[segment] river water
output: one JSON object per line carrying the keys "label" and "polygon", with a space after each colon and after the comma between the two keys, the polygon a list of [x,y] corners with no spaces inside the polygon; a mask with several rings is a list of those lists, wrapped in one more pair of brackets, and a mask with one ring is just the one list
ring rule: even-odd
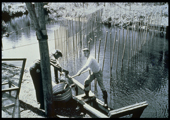
{"label": "river water", "polygon": [[[102,69],[103,63],[103,58],[105,58],[104,62],[103,73],[104,84],[108,93],[108,98],[109,106],[116,109],[140,102],[147,101],[149,105],[144,111],[141,116],[143,118],[166,118],[169,116],[168,93],[168,69],[168,40],[158,34],[151,39],[152,33],[147,33],[146,42],[139,52],[137,48],[140,48],[141,42],[144,38],[145,35],[142,31],[140,35],[137,31],[133,32],[133,36],[134,42],[132,43],[132,32],[130,29],[130,36],[127,37],[126,45],[123,62],[123,71],[121,70],[122,62],[122,55],[123,53],[126,34],[126,29],[124,29],[124,38],[123,35],[123,29],[120,29],[120,38],[118,38],[119,34],[119,28],[115,27],[110,29],[108,26],[103,25],[99,28],[100,30],[94,33],[97,37],[96,42],[96,60],[98,57],[99,43],[99,39],[101,39],[100,53],[99,58],[99,63]],[[3,45],[2,58],[27,58],[26,65],[27,70],[32,64],[35,60],[40,58],[39,50],[39,46],[33,26],[30,25],[28,16],[23,16],[21,17],[12,19],[7,23],[9,24],[8,28],[8,32],[17,31],[7,37],[3,37],[2,40]],[[86,46],[78,42],[78,48],[75,53],[70,47],[68,53],[63,55],[64,57],[60,59],[60,63],[62,67],[69,70],[69,74],[72,75],[76,74],[79,69],[85,64],[86,60],[81,49]],[[55,49],[55,43],[54,30],[57,30],[60,26],[58,22],[50,22],[46,25],[47,29],[48,38],[49,54]],[[76,78],[79,82],[83,84],[85,80],[89,73],[87,72]],[[95,57],[95,42],[91,40],[90,47],[91,55]],[[110,62],[112,57],[112,53],[114,56],[113,63],[113,67],[111,73],[113,77],[110,80]],[[97,84],[97,88],[98,92],[96,96],[103,101],[101,90]],[[105,40],[106,34],[106,30],[108,33],[105,57],[104,54]],[[117,30],[117,37],[115,43],[114,55],[113,53],[114,39],[115,33]],[[53,68],[51,67],[52,80],[54,80]],[[94,82],[91,82],[91,88],[94,92]],[[134,50],[137,50],[135,55],[132,57],[128,57],[135,53]],[[91,34],[85,38],[89,41],[89,37],[93,35]],[[130,51],[132,45],[134,46],[131,53]],[[85,39],[82,43],[86,43]],[[68,29],[69,33],[72,31]],[[22,30],[17,30],[23,28]]]}

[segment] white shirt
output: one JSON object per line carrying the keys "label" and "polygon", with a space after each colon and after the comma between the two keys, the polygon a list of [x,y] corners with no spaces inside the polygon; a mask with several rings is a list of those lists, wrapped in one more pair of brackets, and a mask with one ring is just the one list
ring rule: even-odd
{"label": "white shirt", "polygon": [[88,68],[90,68],[93,73],[95,73],[99,72],[100,68],[99,64],[98,63],[94,57],[93,56],[89,56],[89,57],[86,62],[84,66],[79,70],[79,74],[80,73],[87,69]]}

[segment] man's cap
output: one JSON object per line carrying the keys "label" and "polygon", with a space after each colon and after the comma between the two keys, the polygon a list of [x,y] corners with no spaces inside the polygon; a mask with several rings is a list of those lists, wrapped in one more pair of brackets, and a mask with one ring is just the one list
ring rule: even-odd
{"label": "man's cap", "polygon": [[89,51],[89,49],[87,48],[85,48],[81,50],[85,51]]}
{"label": "man's cap", "polygon": [[53,56],[55,54],[60,54],[61,58],[62,56],[62,52],[58,49],[57,49],[52,52]]}

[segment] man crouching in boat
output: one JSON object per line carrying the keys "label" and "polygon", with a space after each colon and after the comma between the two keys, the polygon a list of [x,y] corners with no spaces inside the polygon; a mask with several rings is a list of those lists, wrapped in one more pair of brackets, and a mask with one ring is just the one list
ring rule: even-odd
{"label": "man crouching in boat", "polygon": [[84,83],[84,86],[85,96],[81,97],[84,99],[88,98],[89,96],[89,86],[92,81],[96,78],[101,89],[103,94],[104,103],[104,107],[108,107],[107,100],[107,92],[103,84],[103,75],[99,65],[95,58],[92,56],[90,56],[90,52],[88,48],[84,48],[83,51],[86,58],[87,56],[87,61],[85,65],[79,70],[75,76],[77,76],[81,75],[82,72],[88,68],[90,68],[93,73],[87,77],[87,78]]}

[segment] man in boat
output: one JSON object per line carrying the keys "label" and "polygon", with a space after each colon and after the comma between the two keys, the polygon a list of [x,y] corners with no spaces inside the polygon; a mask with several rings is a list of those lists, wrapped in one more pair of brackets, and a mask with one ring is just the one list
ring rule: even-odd
{"label": "man in boat", "polygon": [[[43,92],[42,80],[41,71],[40,60],[38,60],[30,67],[29,72],[30,70],[30,74],[32,78],[34,86],[36,92],[36,96],[37,100],[40,104],[40,109],[44,109],[44,98],[43,94],[42,90]],[[60,50],[55,50],[50,57],[50,61],[51,65],[55,66],[55,70],[62,72],[62,71],[66,73],[66,76],[69,72],[68,71],[63,69],[59,66],[58,59],[60,57],[62,57],[62,54]],[[55,82],[58,82],[58,78],[56,78],[57,81]],[[54,56],[54,60],[53,58]],[[58,76],[58,73],[57,74]]]}
{"label": "man in boat", "polygon": [[88,98],[89,96],[89,86],[92,81],[96,78],[101,89],[103,94],[104,103],[104,107],[108,107],[107,100],[107,92],[104,86],[103,81],[103,74],[98,63],[94,57],[92,56],[90,56],[90,52],[88,48],[84,48],[83,51],[86,58],[87,56],[87,61],[83,67],[79,70],[75,76],[77,76],[81,75],[82,72],[88,68],[90,68],[92,72],[92,74],[90,74],[87,78],[84,83],[84,86],[85,96],[81,97],[84,99]]}

